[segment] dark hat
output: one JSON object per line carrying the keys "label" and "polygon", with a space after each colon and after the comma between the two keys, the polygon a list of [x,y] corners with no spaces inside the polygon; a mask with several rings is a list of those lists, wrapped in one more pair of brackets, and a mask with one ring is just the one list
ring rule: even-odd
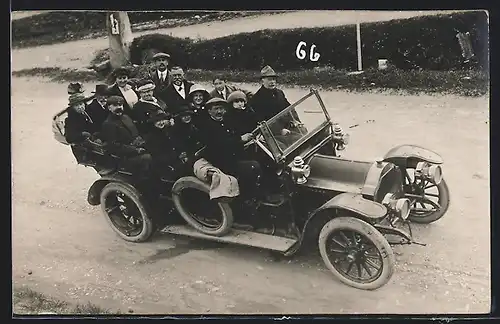
{"label": "dark hat", "polygon": [[178,117],[188,115],[193,115],[194,113],[194,112],[190,107],[186,105],[182,105],[177,108],[175,112],[175,117]]}
{"label": "dark hat", "polygon": [[95,89],[96,90],[91,92],[95,94],[95,96],[105,96],[109,95],[109,93],[108,86],[105,84],[97,84],[95,88]]}
{"label": "dark hat", "polygon": [[130,70],[124,67],[119,67],[114,70],[112,74],[115,78],[121,76],[125,76],[129,77],[130,75]]}
{"label": "dark hat", "polygon": [[67,88],[67,92],[69,95],[77,93],[84,93],[84,89],[83,85],[79,82],[70,82]]}
{"label": "dark hat", "polygon": [[86,101],[87,98],[81,93],[73,93],[75,94],[71,94],[68,99],[69,105],[72,105]]}
{"label": "dark hat", "polygon": [[261,73],[261,78],[268,77],[277,77],[277,75],[275,71],[268,65],[266,65],[266,66],[262,68]]}
{"label": "dark hat", "polygon": [[148,120],[148,122],[153,123],[164,120],[168,120],[172,117],[171,116],[163,111],[159,110],[158,109]]}
{"label": "dark hat", "polygon": [[170,55],[162,52],[155,54],[152,59],[155,60],[163,58],[170,59]]}
{"label": "dark hat", "polygon": [[107,105],[120,105],[124,103],[124,99],[120,96],[117,96],[116,95],[109,97],[107,100]]}
{"label": "dark hat", "polygon": [[225,100],[221,98],[216,97],[211,99],[206,102],[206,107],[209,108],[214,107],[212,106],[220,105],[227,106],[228,102]]}

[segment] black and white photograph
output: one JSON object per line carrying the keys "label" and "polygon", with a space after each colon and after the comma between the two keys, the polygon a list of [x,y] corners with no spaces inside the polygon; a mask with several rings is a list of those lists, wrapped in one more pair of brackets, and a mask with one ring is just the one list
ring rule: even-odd
{"label": "black and white photograph", "polygon": [[12,287],[12,317],[28,315],[200,315],[269,315],[276,318],[295,315],[402,314],[486,314],[491,312],[489,11],[485,10],[265,10],[261,11],[166,10],[160,11],[123,11],[65,10],[11,11],[11,85]]}

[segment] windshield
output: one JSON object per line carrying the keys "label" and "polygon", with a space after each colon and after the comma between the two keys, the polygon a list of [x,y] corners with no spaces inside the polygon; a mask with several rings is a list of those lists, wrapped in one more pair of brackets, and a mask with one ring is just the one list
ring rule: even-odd
{"label": "windshield", "polygon": [[267,121],[269,135],[265,136],[267,144],[276,151],[276,148],[282,154],[286,154],[292,146],[296,146],[299,142],[303,142],[305,138],[322,126],[329,122],[329,118],[325,113],[322,107],[322,102],[315,96],[315,92],[311,92],[291,106]]}

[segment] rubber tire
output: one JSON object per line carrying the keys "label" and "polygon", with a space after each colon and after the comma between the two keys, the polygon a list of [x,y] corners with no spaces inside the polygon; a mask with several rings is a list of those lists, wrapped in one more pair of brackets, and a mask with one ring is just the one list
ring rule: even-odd
{"label": "rubber tire", "polygon": [[[394,271],[395,259],[394,253],[390,245],[386,239],[378,230],[368,223],[357,218],[351,217],[336,217],[324,225],[320,233],[318,243],[321,256],[326,266],[342,283],[358,289],[369,290],[374,290],[383,286],[388,283],[392,276]],[[335,268],[330,261],[326,249],[326,242],[331,233],[342,229],[346,229],[355,230],[371,240],[377,248],[379,253],[382,255],[382,273],[376,280],[368,283],[361,283],[355,282],[345,277],[339,272]],[[386,253],[383,253],[384,249]]]}
{"label": "rubber tire", "polygon": [[197,178],[192,176],[188,176],[179,179],[174,184],[172,191],[172,196],[175,207],[179,213],[187,223],[200,232],[213,236],[224,236],[230,231],[233,225],[234,221],[232,210],[229,204],[230,203],[218,201],[217,203],[222,213],[223,219],[222,226],[215,230],[204,226],[197,222],[183,206],[182,206],[179,193],[184,189],[190,188],[191,189],[195,189],[203,192],[209,195],[210,189],[209,185],[203,182]]}
{"label": "rubber tire", "polygon": [[411,211],[408,218],[411,222],[421,224],[429,224],[438,220],[444,216],[447,211],[449,207],[450,201],[450,197],[449,190],[447,184],[443,178],[437,187],[440,195],[439,199],[439,203],[441,206],[440,210],[427,216],[422,217],[416,216],[411,216]]}
{"label": "rubber tire", "polygon": [[[136,191],[121,183],[117,182],[110,182],[103,188],[100,194],[100,201],[101,209],[104,215],[106,220],[113,230],[119,236],[126,241],[131,242],[137,243],[144,242],[150,239],[155,231],[155,227],[154,223],[152,219],[149,215],[146,206],[140,197],[140,194]],[[143,226],[142,230],[138,235],[134,236],[128,236],[122,233],[115,227],[106,211],[103,203],[105,195],[112,191],[116,191],[117,189],[127,195],[127,197],[131,199],[140,211],[142,218],[143,222]]]}

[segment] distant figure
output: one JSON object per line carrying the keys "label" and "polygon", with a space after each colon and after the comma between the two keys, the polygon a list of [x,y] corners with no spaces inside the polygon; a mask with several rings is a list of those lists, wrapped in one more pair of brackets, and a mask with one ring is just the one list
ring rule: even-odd
{"label": "distant figure", "polygon": [[238,90],[243,92],[246,95],[247,99],[251,98],[253,94],[252,93],[252,92],[241,89],[233,85],[227,84],[224,76],[219,74],[214,76],[213,81],[214,88],[210,93],[211,98],[215,98],[215,97],[227,100],[230,94],[233,92]]}

